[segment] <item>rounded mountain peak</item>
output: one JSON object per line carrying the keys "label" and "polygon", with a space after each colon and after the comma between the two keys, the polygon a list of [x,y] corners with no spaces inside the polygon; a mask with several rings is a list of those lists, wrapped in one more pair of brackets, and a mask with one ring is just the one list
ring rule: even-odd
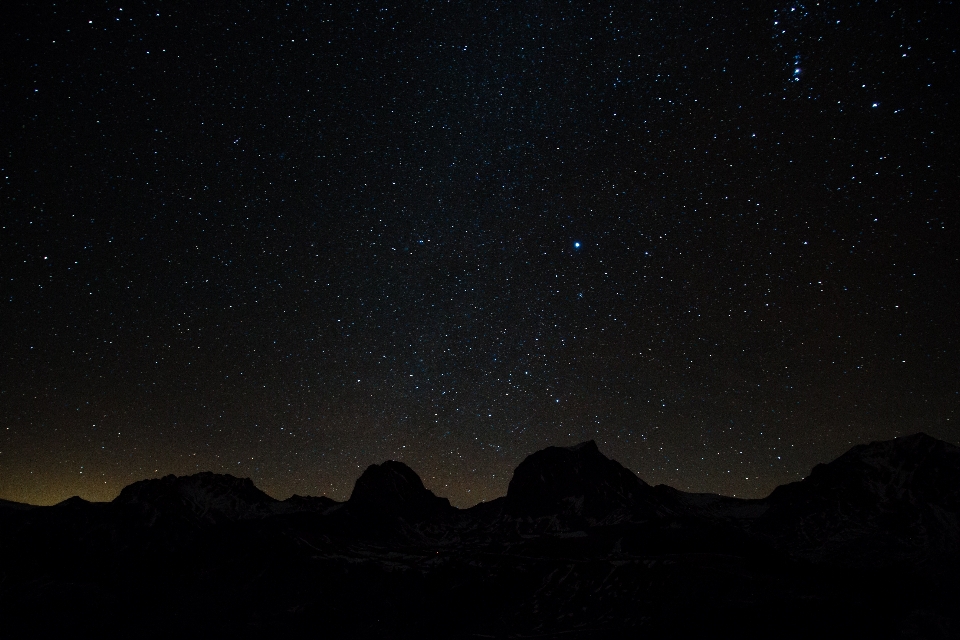
{"label": "rounded mountain peak", "polygon": [[548,447],[529,456],[517,467],[509,485],[507,495],[507,508],[512,514],[535,516],[572,512],[589,518],[600,519],[617,510],[645,510],[656,511],[656,500],[649,485],[619,463],[604,456],[594,440],[590,440],[570,447]]}
{"label": "rounded mountain peak", "polygon": [[354,510],[358,510],[371,515],[391,516],[404,515],[427,515],[442,509],[450,508],[449,500],[438,497],[425,487],[419,476],[408,466],[401,462],[389,460],[381,464],[370,465],[356,482],[348,504]]}

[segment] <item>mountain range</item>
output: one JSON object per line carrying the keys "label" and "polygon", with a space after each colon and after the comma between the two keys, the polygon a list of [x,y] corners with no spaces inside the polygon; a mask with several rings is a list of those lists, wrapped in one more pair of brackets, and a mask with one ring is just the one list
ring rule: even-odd
{"label": "mountain range", "polygon": [[257,488],[250,479],[211,473],[143,480],[125,487],[112,503],[91,503],[76,497],[46,508],[0,500],[0,614],[4,627],[26,637],[58,633],[104,637],[289,636],[408,638],[832,637],[960,638],[960,448],[923,434],[858,446],[758,501],[684,492],[663,485],[653,486],[602,453],[593,440],[570,447],[548,447],[529,456],[516,468],[505,497],[460,510],[425,487],[414,469],[392,460],[365,469],[347,502],[301,495],[278,501]]}

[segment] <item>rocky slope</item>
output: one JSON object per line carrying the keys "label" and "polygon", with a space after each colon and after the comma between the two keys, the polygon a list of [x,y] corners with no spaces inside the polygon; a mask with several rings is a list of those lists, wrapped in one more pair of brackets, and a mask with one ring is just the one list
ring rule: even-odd
{"label": "rocky slope", "polygon": [[960,448],[921,433],[888,441],[856,446],[833,462],[816,466],[804,480],[777,488],[764,502],[768,508],[754,524],[754,530],[774,538],[778,544],[807,559],[867,567],[898,565],[924,565],[931,568],[960,554]]}

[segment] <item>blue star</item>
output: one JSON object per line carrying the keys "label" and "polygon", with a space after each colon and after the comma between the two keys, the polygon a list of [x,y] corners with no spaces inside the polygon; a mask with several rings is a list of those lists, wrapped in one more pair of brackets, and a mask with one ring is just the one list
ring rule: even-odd
{"label": "blue star", "polygon": [[581,244],[579,241],[575,241],[573,244],[574,251],[575,250],[580,250],[581,248]]}

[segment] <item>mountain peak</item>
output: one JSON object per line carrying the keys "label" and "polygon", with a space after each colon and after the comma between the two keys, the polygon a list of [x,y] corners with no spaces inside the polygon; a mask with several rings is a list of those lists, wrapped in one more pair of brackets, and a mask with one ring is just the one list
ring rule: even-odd
{"label": "mountain peak", "polygon": [[325,496],[303,496],[294,494],[281,502],[283,505],[292,511],[307,512],[323,512],[339,504],[337,501]]}
{"label": "mountain peak", "polygon": [[568,447],[561,447],[573,452],[577,452],[583,450],[592,453],[603,455],[600,451],[595,441],[591,439]]}
{"label": "mountain peak", "polygon": [[771,506],[759,522],[760,530],[774,532],[799,552],[813,558],[839,558],[848,563],[857,563],[859,558],[920,557],[934,549],[955,553],[959,550],[956,523],[941,514],[960,511],[960,448],[922,433],[853,447],[834,461],[816,466],[807,478],[775,489],[765,501]]}
{"label": "mountain peak", "polygon": [[78,496],[73,496],[58,503],[53,506],[64,508],[82,508],[92,503]]}
{"label": "mountain peak", "polygon": [[249,478],[238,478],[232,475],[203,472],[187,476],[168,475],[162,478],[139,481],[125,487],[113,502],[118,504],[137,507],[159,514],[186,516],[208,522],[216,522],[222,520],[238,520],[265,517],[274,513],[274,506],[278,501],[257,488]]}
{"label": "mountain peak", "polygon": [[438,497],[425,487],[419,476],[408,466],[401,462],[389,460],[381,464],[370,465],[356,482],[348,503],[349,508],[368,514],[386,516],[411,515],[423,516],[450,507],[449,500]]}
{"label": "mountain peak", "polygon": [[903,453],[921,451],[946,450],[954,449],[960,452],[960,448],[922,432],[919,432],[904,436],[899,436],[889,440],[881,441],[875,441],[853,447],[850,451],[866,451],[875,450],[887,452],[895,451]]}
{"label": "mountain peak", "polygon": [[914,434],[894,438],[892,441],[904,443],[938,443],[942,441],[921,431]]}
{"label": "mountain peak", "polygon": [[880,474],[885,483],[910,484],[916,482],[915,472],[919,471],[921,479],[927,469],[936,468],[944,461],[953,460],[955,465],[960,456],[960,448],[921,432],[915,434],[855,446],[832,462],[816,466],[806,481],[817,482],[836,479],[851,473],[863,473]]}
{"label": "mountain peak", "polygon": [[630,511],[656,509],[651,487],[617,462],[608,458],[601,453],[595,441],[590,440],[568,447],[548,447],[529,456],[517,467],[509,485],[507,495],[507,509],[516,515],[540,516],[559,513],[574,514],[594,519],[602,519],[613,511],[626,509]]}

